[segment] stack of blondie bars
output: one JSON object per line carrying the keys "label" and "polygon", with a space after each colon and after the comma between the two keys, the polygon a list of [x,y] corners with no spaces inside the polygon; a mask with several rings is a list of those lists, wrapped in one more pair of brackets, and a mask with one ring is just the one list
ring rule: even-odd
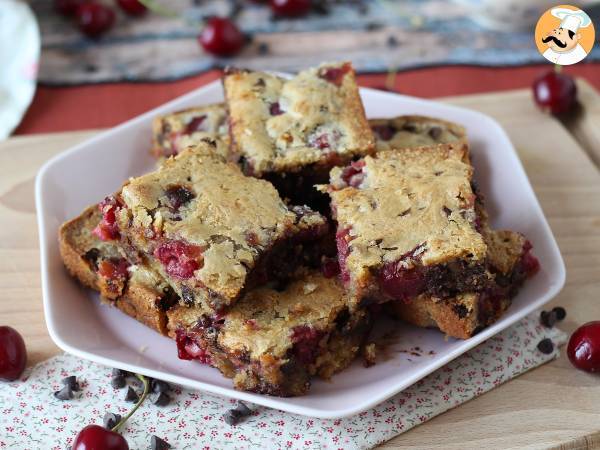
{"label": "stack of blondie bars", "polygon": [[305,395],[315,374],[326,379],[349,365],[367,342],[367,336],[380,315],[391,315],[420,327],[436,327],[449,336],[465,339],[497,320],[508,307],[519,286],[540,267],[528,241],[518,232],[490,229],[482,196],[476,191],[465,130],[459,125],[423,116],[404,116],[388,119],[366,119],[351,63],[323,64],[288,79],[257,71],[227,70],[223,78],[226,103],[193,108],[154,119],[152,149],[159,163],[156,171],[127,181],[122,188],[62,226],[59,235],[61,254],[66,267],[82,284],[100,292],[102,298],[149,327],[176,340],[179,357],[211,365],[232,379],[238,389],[280,396]]}

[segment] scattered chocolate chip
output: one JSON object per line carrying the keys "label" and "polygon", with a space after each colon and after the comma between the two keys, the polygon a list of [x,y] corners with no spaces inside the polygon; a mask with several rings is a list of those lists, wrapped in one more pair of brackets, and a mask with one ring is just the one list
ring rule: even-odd
{"label": "scattered chocolate chip", "polygon": [[234,410],[230,410],[224,414],[223,415],[224,421],[229,425],[233,426],[238,424],[240,420],[240,416],[234,412],[236,411]]}
{"label": "scattered chocolate chip", "polygon": [[541,324],[548,328],[552,328],[555,324],[557,320],[557,316],[555,312],[553,311],[542,311],[540,315],[540,320]]}
{"label": "scattered chocolate chip", "polygon": [[113,368],[111,374],[114,377],[120,376],[125,378],[132,374],[129,372],[121,369]]}
{"label": "scattered chocolate chip", "polygon": [[61,390],[54,392],[54,397],[60,400],[69,400],[73,399],[74,396],[73,391],[69,385],[65,385]]}
{"label": "scattered chocolate chip", "polygon": [[126,381],[125,377],[121,376],[116,376],[111,379],[111,384],[113,388],[120,389],[126,386]]}
{"label": "scattered chocolate chip", "polygon": [[259,87],[265,87],[266,85],[266,84],[263,78],[259,78],[254,85],[254,86]]}
{"label": "scattered chocolate chip", "polygon": [[109,429],[109,430],[115,427],[117,423],[121,421],[122,417],[121,415],[114,413],[110,412],[106,412],[103,418],[103,424],[104,428]]}
{"label": "scattered chocolate chip", "polygon": [[77,380],[76,376],[72,375],[74,376],[69,376],[65,378],[62,380],[62,384],[70,387],[72,391],[80,391],[80,386]]}
{"label": "scattered chocolate chip", "polygon": [[160,438],[155,435],[154,434],[151,438],[151,449],[154,450],[166,450],[171,448],[171,445],[162,439]]}
{"label": "scattered chocolate chip", "polygon": [[168,392],[170,389],[170,385],[167,383],[161,380],[153,379],[151,384],[152,392],[157,393]]}
{"label": "scattered chocolate chip", "polygon": [[389,47],[396,47],[400,44],[399,43],[396,37],[392,35],[391,35],[387,38],[386,45]]}
{"label": "scattered chocolate chip", "polygon": [[158,406],[164,406],[168,405],[171,399],[165,392],[160,392],[154,397],[153,404],[154,404]]}
{"label": "scattered chocolate chip", "polygon": [[566,312],[565,308],[561,307],[556,307],[554,308],[553,308],[552,312],[554,312],[558,321],[561,321],[565,319],[567,313]]}
{"label": "scattered chocolate chip", "polygon": [[83,256],[83,257],[94,269],[96,272],[98,269],[98,260],[100,256],[100,251],[96,248],[92,248],[86,252]]}
{"label": "scattered chocolate chip", "polygon": [[313,2],[312,8],[315,13],[319,15],[329,15],[330,13],[330,9],[328,5],[323,2]]}
{"label": "scattered chocolate chip", "polygon": [[537,347],[539,351],[545,354],[550,354],[552,353],[554,349],[554,345],[552,341],[548,338],[544,338],[538,343]]}
{"label": "scattered chocolate chip", "polygon": [[440,137],[442,133],[442,129],[439,127],[435,126],[431,128],[428,133],[432,139],[436,140]]}
{"label": "scattered chocolate chip", "polygon": [[417,132],[417,128],[414,124],[408,123],[407,123],[402,126],[402,130],[405,131],[412,133],[413,133]]}
{"label": "scattered chocolate chip", "polygon": [[[257,50],[258,54],[263,55],[265,55],[269,53],[270,49],[268,44],[263,42],[262,42],[258,44]],[[260,86],[264,86],[264,81],[262,78],[258,80],[263,82],[262,83]],[[257,84],[258,86],[258,81]]]}
{"label": "scattered chocolate chip", "polygon": [[377,22],[369,22],[368,24],[367,22],[366,29],[368,31],[375,31],[380,29],[384,26],[381,23]]}
{"label": "scattered chocolate chip", "polygon": [[131,386],[129,386],[127,390],[126,394],[124,398],[125,401],[133,403],[137,403],[139,400],[139,396]]}
{"label": "scattered chocolate chip", "polygon": [[240,401],[235,409],[239,414],[241,417],[248,416],[252,413],[252,410],[244,403]]}
{"label": "scattered chocolate chip", "polygon": [[447,217],[450,216],[452,211],[447,207],[445,205],[443,208],[443,211]]}

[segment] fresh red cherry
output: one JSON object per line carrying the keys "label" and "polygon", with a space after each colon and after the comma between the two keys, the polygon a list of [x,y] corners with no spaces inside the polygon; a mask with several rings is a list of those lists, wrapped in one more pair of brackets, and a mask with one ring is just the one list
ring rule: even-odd
{"label": "fresh red cherry", "polygon": [[115,21],[115,14],[113,10],[103,4],[92,1],[81,4],[77,9],[76,14],[76,21],[81,31],[88,36],[93,38],[98,37],[109,30],[113,25]]}
{"label": "fresh red cherry", "polygon": [[107,429],[98,425],[93,424],[85,427],[78,433],[72,446],[72,450],[129,450],[128,444],[124,437],[118,433]]}
{"label": "fresh red cherry", "polygon": [[589,372],[600,372],[600,321],[593,321],[585,324],[580,327],[571,335],[567,349],[567,354],[571,363],[577,368]]}
{"label": "fresh red cherry", "polygon": [[131,16],[140,16],[146,13],[147,9],[139,0],[116,0],[117,3],[122,10],[127,14]]}
{"label": "fresh red cherry", "polygon": [[78,7],[82,4],[84,0],[54,0],[54,7],[57,12],[65,16],[73,16],[76,12]]}
{"label": "fresh red cherry", "polygon": [[535,102],[542,110],[555,114],[561,114],[569,111],[576,103],[577,90],[575,82],[570,76],[555,71],[551,71],[535,79],[533,86],[533,91]]}
{"label": "fresh red cherry", "polygon": [[198,39],[203,48],[210,53],[219,56],[229,56],[238,52],[242,47],[244,43],[244,37],[237,25],[227,18],[214,17],[208,20]]}
{"label": "fresh red cherry", "polygon": [[270,0],[270,6],[273,13],[278,16],[287,17],[297,17],[302,16],[308,13],[311,7],[311,0]]}
{"label": "fresh red cherry", "polygon": [[19,332],[8,326],[0,326],[0,379],[8,381],[12,381],[18,379],[26,367],[27,355],[25,344],[23,339]]}

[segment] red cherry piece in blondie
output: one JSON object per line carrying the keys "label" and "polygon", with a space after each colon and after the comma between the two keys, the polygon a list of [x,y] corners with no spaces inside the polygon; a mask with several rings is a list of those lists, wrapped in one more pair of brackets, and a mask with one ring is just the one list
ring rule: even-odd
{"label": "red cherry piece in blondie", "polygon": [[365,164],[365,160],[358,160],[360,161],[353,162],[348,166],[343,169],[341,176],[342,180],[348,185],[353,187],[357,187],[361,184],[364,179],[364,174],[362,171]]}
{"label": "red cherry piece in blondie", "polygon": [[350,275],[346,267],[346,259],[350,252],[349,246],[349,242],[353,238],[349,235],[350,229],[345,229],[340,231],[336,235],[336,244],[338,252],[338,258],[340,269],[340,276],[341,280],[345,283],[350,280]]}
{"label": "red cherry piece in blondie", "polygon": [[119,202],[116,198],[111,196],[112,197],[107,197],[99,204],[99,208],[102,213],[102,219],[100,222],[92,232],[96,236],[103,241],[114,240],[119,238],[118,226],[116,222],[116,211],[121,206]]}
{"label": "red cherry piece in blondie", "polygon": [[179,359],[188,360],[197,360],[202,363],[206,364],[210,364],[210,357],[208,353],[197,341],[180,330],[176,331],[176,341]]}
{"label": "red cherry piece in blondie", "polygon": [[336,276],[340,273],[340,267],[339,262],[333,259],[327,259],[322,263],[321,269],[322,273],[325,278],[332,278]]}
{"label": "red cherry piece in blondie", "polygon": [[384,264],[378,276],[381,287],[384,292],[395,299],[406,301],[418,295],[424,291],[425,287],[425,278],[420,268],[406,269],[399,266],[398,262]]}
{"label": "red cherry piece in blondie", "polygon": [[194,272],[202,267],[202,247],[182,241],[174,241],[163,242],[154,252],[154,256],[163,264],[168,275],[181,279],[188,279],[193,277]]}
{"label": "red cherry piece in blondie", "polygon": [[304,364],[311,364],[316,358],[319,349],[318,344],[324,333],[306,325],[301,325],[293,328],[292,332],[291,339],[294,344],[293,351],[296,357]]}
{"label": "red cherry piece in blondie", "polygon": [[205,115],[201,115],[203,116],[194,117],[186,126],[184,134],[188,135],[198,131],[203,131],[203,129],[202,125],[205,120],[207,116]]}
{"label": "red cherry piece in blondie", "polygon": [[98,274],[105,278],[113,280],[116,279],[128,279],[128,270],[129,265],[125,259],[112,259],[110,260],[105,260],[101,261],[98,265]]}
{"label": "red cherry piece in blondie", "polygon": [[320,77],[337,86],[341,86],[344,76],[349,72],[351,68],[350,64],[346,63],[339,67],[334,67],[324,68],[320,70],[319,75]]}
{"label": "red cherry piece in blondie", "polygon": [[520,264],[521,265],[521,269],[528,277],[532,276],[539,271],[540,267],[540,263],[538,259],[531,253],[532,245],[530,241],[526,241],[523,247],[523,253]]}
{"label": "red cherry piece in blondie", "polygon": [[281,110],[279,102],[275,102],[270,104],[269,111],[272,116],[275,116],[283,114],[283,111]]}
{"label": "red cherry piece in blondie", "polygon": [[195,197],[194,193],[185,187],[184,186],[174,185],[176,186],[171,186],[166,189],[165,193],[172,209],[176,211],[183,205],[187,203]]}

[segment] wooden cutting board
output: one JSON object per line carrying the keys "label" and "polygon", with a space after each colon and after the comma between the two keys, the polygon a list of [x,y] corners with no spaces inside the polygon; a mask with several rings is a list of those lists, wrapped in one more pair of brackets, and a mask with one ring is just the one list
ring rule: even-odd
{"label": "wooden cutting board", "polygon": [[[560,246],[567,268],[567,286],[551,304],[566,306],[569,315],[560,327],[569,332],[588,320],[600,319],[600,171],[593,161],[600,162],[600,96],[586,83],[579,79],[578,84],[582,106],[576,116],[565,124],[536,110],[528,90],[443,99],[448,102],[478,110],[495,117],[504,126],[516,147]],[[600,448],[600,376],[592,376],[573,369],[563,353],[560,358],[507,383],[388,442],[382,447],[392,449],[531,448]],[[93,135],[94,131],[16,137],[0,144],[0,287],[0,323],[13,326],[23,334],[29,351],[29,362],[33,364],[59,352],[48,335],[43,316],[40,283],[38,242],[34,200],[34,178],[39,167],[52,156]]]}

